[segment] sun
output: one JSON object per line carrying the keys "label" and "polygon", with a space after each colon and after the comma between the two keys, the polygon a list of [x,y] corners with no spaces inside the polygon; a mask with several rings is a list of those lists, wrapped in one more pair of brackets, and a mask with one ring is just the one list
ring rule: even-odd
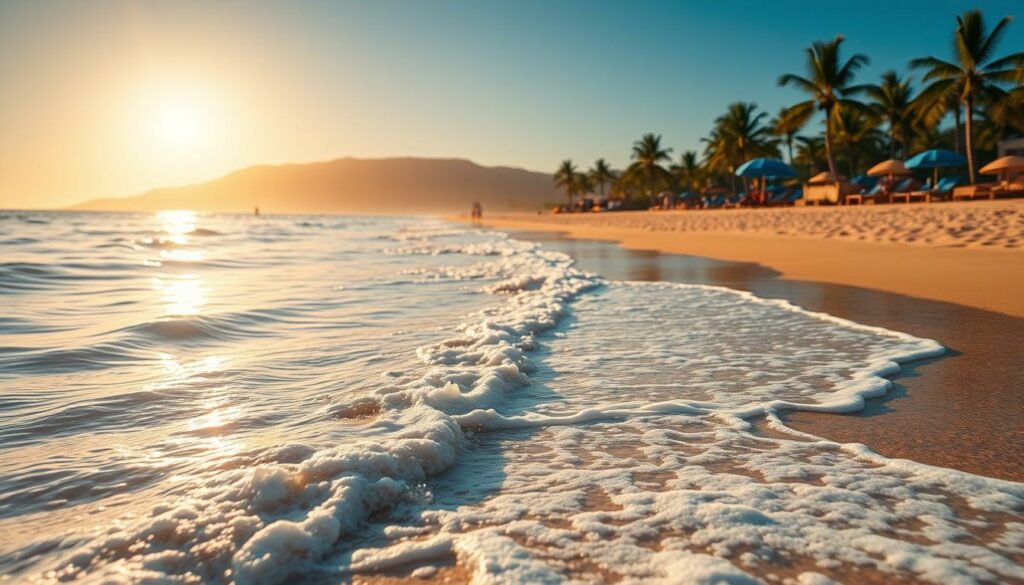
{"label": "sun", "polygon": [[177,147],[193,145],[199,138],[201,128],[199,112],[194,108],[184,103],[167,103],[160,108],[156,119],[156,133],[159,139],[167,145]]}

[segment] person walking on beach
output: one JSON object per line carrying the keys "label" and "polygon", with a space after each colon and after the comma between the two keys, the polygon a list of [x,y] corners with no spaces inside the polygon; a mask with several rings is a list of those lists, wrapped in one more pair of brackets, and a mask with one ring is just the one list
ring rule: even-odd
{"label": "person walking on beach", "polygon": [[478,202],[474,202],[472,208],[471,213],[471,217],[474,223],[479,222],[482,218],[482,205]]}

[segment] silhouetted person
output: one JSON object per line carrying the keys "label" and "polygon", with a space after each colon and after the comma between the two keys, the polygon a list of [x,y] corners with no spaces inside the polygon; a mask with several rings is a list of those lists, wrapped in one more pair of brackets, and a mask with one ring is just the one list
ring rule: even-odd
{"label": "silhouetted person", "polygon": [[254,216],[258,217],[260,215],[260,211],[258,206],[255,206],[254,209]]}
{"label": "silhouetted person", "polygon": [[472,206],[471,212],[471,216],[473,223],[479,222],[482,218],[482,205],[478,202],[474,202]]}

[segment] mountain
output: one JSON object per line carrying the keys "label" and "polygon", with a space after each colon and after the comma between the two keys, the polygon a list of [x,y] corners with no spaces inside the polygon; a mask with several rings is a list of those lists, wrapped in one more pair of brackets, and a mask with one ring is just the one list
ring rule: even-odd
{"label": "mountain", "polygon": [[250,212],[256,205],[264,212],[297,213],[388,213],[467,212],[474,201],[479,201],[485,210],[507,211],[511,210],[530,211],[541,208],[544,203],[562,199],[553,186],[551,175],[508,167],[485,167],[463,159],[400,158],[374,159],[342,158],[330,161],[304,164],[262,165],[245,168],[208,182],[186,186],[156,189],[136,196],[90,200],[72,207],[79,210],[150,211],[164,209],[188,209],[217,212]]}

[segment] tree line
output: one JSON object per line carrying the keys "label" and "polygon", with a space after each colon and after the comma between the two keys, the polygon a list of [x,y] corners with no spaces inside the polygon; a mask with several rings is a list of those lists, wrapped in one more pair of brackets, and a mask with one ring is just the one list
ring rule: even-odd
{"label": "tree line", "polygon": [[[571,159],[563,161],[553,176],[556,185],[569,199],[590,194],[626,200],[643,206],[662,189],[698,192],[707,185],[726,185],[735,193],[739,188],[736,169],[749,159],[763,157],[786,158],[804,178],[827,169],[834,176],[855,176],[868,166],[887,158],[904,158],[929,148],[945,148],[966,155],[969,183],[975,183],[976,159],[993,159],[998,141],[1024,132],[1024,51],[1000,56],[998,49],[1012,18],[1005,17],[989,30],[981,11],[971,10],[957,16],[950,60],[931,56],[913,59],[905,76],[892,69],[883,73],[876,83],[856,84],[858,71],[870,63],[868,56],[859,53],[842,58],[843,36],[814,43],[804,51],[804,74],[786,73],[778,77],[778,86],[797,88],[807,99],[781,109],[773,118],[752,102],[736,101],[714,120],[710,134],[702,139],[703,152],[686,151],[673,163],[672,149],[664,146],[660,135],[648,132],[633,144],[629,166],[616,172],[603,157],[590,168],[581,171]],[[806,132],[818,115],[823,123],[817,136]]]}

